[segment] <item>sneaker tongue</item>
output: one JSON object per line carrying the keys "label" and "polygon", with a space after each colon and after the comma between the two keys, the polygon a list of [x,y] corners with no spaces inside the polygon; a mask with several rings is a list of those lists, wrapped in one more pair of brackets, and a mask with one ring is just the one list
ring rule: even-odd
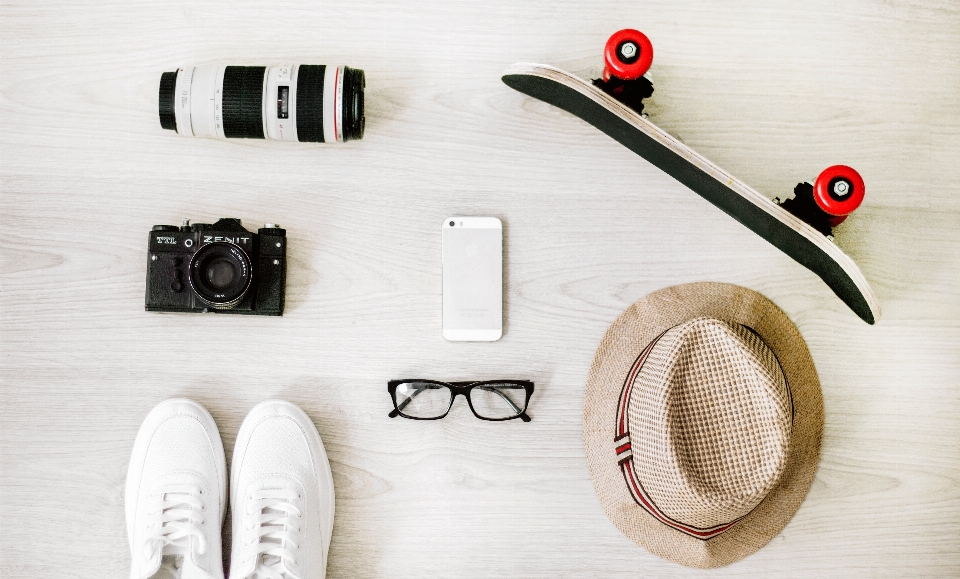
{"label": "sneaker tongue", "polygon": [[181,568],[181,575],[176,579],[214,579],[211,575],[199,567],[195,565],[190,561],[186,561]]}
{"label": "sneaker tongue", "polygon": [[183,557],[180,555],[164,555],[161,560],[160,566],[156,573],[150,577],[152,579],[181,579],[180,570],[182,566]]}

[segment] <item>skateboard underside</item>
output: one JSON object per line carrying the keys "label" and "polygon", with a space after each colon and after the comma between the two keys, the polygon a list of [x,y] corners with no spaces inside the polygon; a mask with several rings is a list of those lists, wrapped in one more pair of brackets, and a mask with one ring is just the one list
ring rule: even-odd
{"label": "skateboard underside", "polygon": [[822,234],[697,153],[632,110],[586,81],[555,68],[544,65],[521,63],[513,66],[504,73],[502,80],[511,88],[560,108],[586,121],[709,201],[821,278],[845,304],[867,323],[872,324],[879,318],[879,305],[867,281],[853,260]]}

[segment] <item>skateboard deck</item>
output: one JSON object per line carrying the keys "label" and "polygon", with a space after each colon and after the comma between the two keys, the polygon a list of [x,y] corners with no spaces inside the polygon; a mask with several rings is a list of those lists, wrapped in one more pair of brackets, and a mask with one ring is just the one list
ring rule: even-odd
{"label": "skateboard deck", "polygon": [[519,63],[509,68],[502,77],[503,82],[513,89],[558,107],[586,121],[697,193],[821,278],[847,306],[868,324],[874,324],[880,315],[879,304],[867,281],[853,260],[828,238],[814,228],[728,173],[611,96],[584,80],[556,68],[541,64]]}

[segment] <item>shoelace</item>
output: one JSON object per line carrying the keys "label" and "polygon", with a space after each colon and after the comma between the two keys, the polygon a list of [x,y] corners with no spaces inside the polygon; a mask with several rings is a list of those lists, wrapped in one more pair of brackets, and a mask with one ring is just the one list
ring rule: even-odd
{"label": "shoelace", "polygon": [[147,531],[143,551],[144,559],[150,559],[156,555],[158,551],[163,555],[185,555],[189,552],[191,535],[198,538],[198,553],[203,554],[206,550],[206,541],[201,527],[205,524],[203,513],[206,510],[202,498],[203,491],[197,485],[171,485],[154,492],[151,496],[152,500],[147,513]]}
{"label": "shoelace", "polygon": [[253,576],[249,579],[301,579],[287,567],[297,564],[295,551],[299,550],[299,537],[302,512],[291,502],[301,498],[296,490],[289,488],[256,490],[248,497],[249,513],[254,515],[252,522],[245,528],[250,535],[247,547],[257,546],[252,554],[258,559]]}

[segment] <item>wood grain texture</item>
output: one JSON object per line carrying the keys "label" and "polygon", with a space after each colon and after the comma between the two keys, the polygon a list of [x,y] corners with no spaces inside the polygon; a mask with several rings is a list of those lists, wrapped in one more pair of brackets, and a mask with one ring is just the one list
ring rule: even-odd
{"label": "wood grain texture", "polygon": [[[170,396],[190,396],[207,406],[220,426],[228,456],[244,414],[259,400],[278,396],[299,404],[314,419],[331,457],[337,490],[337,511],[328,577],[690,577],[707,575],[660,560],[623,537],[606,519],[593,492],[580,439],[583,386],[594,350],[608,325],[633,301],[663,286],[705,279],[737,283],[764,293],[784,309],[806,337],[822,381],[827,422],[821,464],[809,496],[787,528],[758,554],[709,575],[747,577],[927,577],[960,575],[960,108],[960,7],[954,2],[688,2],[440,2],[32,2],[9,0],[0,6],[0,339],[2,343],[0,406],[0,574],[5,578],[126,578],[130,563],[123,518],[123,481],[135,433],[151,406]],[[650,119],[766,196],[784,195],[834,162],[855,166],[868,183],[865,204],[838,232],[837,242],[859,265],[879,297],[884,316],[874,328],[859,321],[817,278],[725,215],[587,124],[505,87],[499,73],[516,61],[545,62],[585,76],[599,73],[605,37],[626,25],[643,29],[656,46]],[[183,139],[158,127],[156,93],[159,74],[185,64],[347,63],[368,73],[366,138],[340,146]],[[275,318],[151,314],[143,311],[147,231],[152,224],[227,217],[284,225],[290,240],[286,315]],[[505,336],[491,344],[446,343],[440,335],[440,221],[450,214],[496,215],[505,223]],[[536,381],[530,424],[478,422],[461,403],[444,421],[429,424],[387,418],[386,380],[404,375],[456,379],[516,376]]]}

